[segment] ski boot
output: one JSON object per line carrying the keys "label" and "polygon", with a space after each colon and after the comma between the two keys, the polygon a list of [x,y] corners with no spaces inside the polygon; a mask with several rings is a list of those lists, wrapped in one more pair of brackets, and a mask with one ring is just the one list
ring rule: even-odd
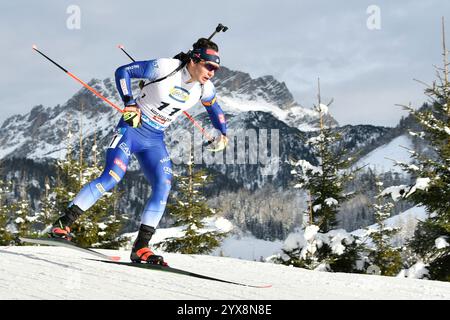
{"label": "ski boot", "polygon": [[70,241],[75,236],[71,232],[71,230],[69,226],[73,224],[74,222],[83,212],[78,206],[72,205],[65,210],[64,215],[59,218],[55,222],[52,227],[48,235],[53,238],[57,238],[64,239]]}
{"label": "ski boot", "polygon": [[155,254],[153,252],[149,247],[148,249],[148,244],[151,238],[155,232],[155,228],[147,225],[141,224],[138,235],[133,245],[132,251],[130,256],[130,260],[135,263],[139,263],[143,262],[146,263],[159,265],[163,266],[167,266],[167,264],[164,260],[163,257]]}

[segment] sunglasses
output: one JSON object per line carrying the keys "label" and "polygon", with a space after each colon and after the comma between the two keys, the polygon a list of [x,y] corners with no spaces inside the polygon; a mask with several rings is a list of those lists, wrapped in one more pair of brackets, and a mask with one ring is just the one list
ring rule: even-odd
{"label": "sunglasses", "polygon": [[209,71],[216,71],[220,68],[219,67],[207,62],[204,63],[205,68]]}

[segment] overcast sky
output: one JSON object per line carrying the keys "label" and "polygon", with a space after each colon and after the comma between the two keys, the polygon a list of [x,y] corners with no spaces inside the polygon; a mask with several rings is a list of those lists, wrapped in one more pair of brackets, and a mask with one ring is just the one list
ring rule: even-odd
{"label": "overcast sky", "polygon": [[[424,101],[423,86],[412,79],[431,82],[436,74],[433,65],[442,65],[441,28],[441,17],[450,11],[450,2],[445,0],[372,1],[358,0],[334,1],[233,0],[188,2],[184,0],[158,1],[118,1],[94,0],[88,1],[17,0],[1,3],[0,34],[2,38],[0,61],[2,71],[0,103],[1,107],[0,123],[13,114],[25,114],[34,106],[40,104],[51,107],[64,102],[81,88],[78,84],[31,49],[33,44],[83,80],[111,77],[118,66],[129,62],[126,56],[116,47],[120,42],[136,59],[150,59],[160,57],[170,57],[182,50],[187,50],[198,37],[210,35],[219,22],[229,27],[228,31],[213,38],[220,47],[222,64],[232,69],[249,73],[252,78],[272,74],[277,80],[285,82],[297,102],[303,106],[310,107],[316,102],[317,78],[321,79],[322,98],[326,102],[334,98],[330,111],[340,124],[366,124],[395,126],[405,112],[395,105],[411,103],[419,105]],[[72,12],[66,13],[70,5],[76,5],[81,10],[79,30]],[[450,16],[447,15],[447,35],[450,34]]]}

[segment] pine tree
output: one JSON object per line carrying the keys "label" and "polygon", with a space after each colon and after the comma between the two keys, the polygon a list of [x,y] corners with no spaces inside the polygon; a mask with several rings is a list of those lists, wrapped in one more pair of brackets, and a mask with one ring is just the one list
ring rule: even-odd
{"label": "pine tree", "polygon": [[6,202],[6,196],[10,191],[10,187],[8,183],[0,180],[0,245],[9,245],[11,241],[12,241],[14,237],[8,229],[8,225],[10,220],[10,211]]}
{"label": "pine tree", "polygon": [[355,238],[342,230],[334,230],[337,224],[336,217],[340,204],[349,199],[352,195],[346,194],[344,189],[347,183],[353,179],[354,171],[348,170],[352,164],[352,159],[347,157],[345,150],[337,150],[336,146],[342,136],[338,132],[325,125],[325,116],[328,112],[328,108],[331,102],[327,105],[321,104],[320,87],[319,83],[318,105],[314,107],[320,116],[320,127],[319,134],[307,141],[313,153],[318,160],[318,165],[314,165],[305,160],[292,161],[291,165],[295,168],[291,171],[296,180],[295,188],[302,188],[306,190],[308,199],[308,208],[304,216],[302,229],[300,228],[286,240],[287,244],[282,255],[275,261],[280,263],[313,269],[340,271],[353,271],[359,253]]}
{"label": "pine tree", "polygon": [[36,233],[33,228],[34,225],[37,218],[33,213],[31,209],[31,205],[24,185],[19,185],[19,199],[14,199],[14,187],[12,183],[0,180],[0,244],[9,244],[18,236],[34,236]]}
{"label": "pine tree", "polygon": [[51,186],[50,179],[46,176],[44,186],[45,191],[41,198],[40,205],[40,209],[37,215],[38,219],[37,221],[40,225],[38,229],[41,230],[42,234],[46,233],[59,216],[56,207],[56,194],[53,192],[51,192]]}
{"label": "pine tree", "polygon": [[430,277],[434,279],[450,281],[450,141],[450,96],[448,50],[446,49],[444,19],[442,19],[443,67],[436,70],[438,79],[425,89],[425,93],[431,100],[431,110],[426,111],[422,110],[417,111],[410,105],[405,107],[418,121],[424,131],[419,133],[413,133],[416,137],[424,138],[428,143],[433,154],[431,156],[421,153],[412,151],[412,157],[415,165],[400,164],[404,169],[415,177],[416,182],[404,190],[403,197],[408,199],[415,204],[424,206],[429,214],[427,220],[418,224],[414,237],[409,244],[413,250],[428,267]]}
{"label": "pine tree", "polygon": [[175,196],[175,203],[167,205],[167,211],[174,216],[176,221],[174,225],[184,227],[184,234],[180,237],[171,237],[156,245],[169,252],[177,252],[185,254],[207,254],[220,245],[220,240],[227,235],[225,232],[214,231],[205,231],[205,218],[211,217],[218,213],[207,205],[205,196],[203,194],[203,189],[211,179],[207,174],[205,170],[194,170],[192,160],[187,165],[187,176],[175,176],[175,180],[179,190]]}
{"label": "pine tree", "polygon": [[401,248],[393,248],[391,244],[392,237],[399,232],[400,228],[393,228],[386,225],[385,220],[389,218],[394,207],[394,204],[390,201],[386,200],[382,195],[382,188],[383,183],[378,180],[376,183],[378,190],[377,203],[372,205],[374,210],[374,214],[377,225],[376,229],[372,229],[368,230],[368,235],[374,244],[373,248],[368,248],[369,254],[368,253],[369,264],[378,267],[381,275],[390,276],[395,276],[401,271],[402,265]]}
{"label": "pine tree", "polygon": [[345,149],[337,150],[335,147],[341,138],[341,134],[324,124],[324,118],[328,111],[329,104],[325,105],[321,103],[320,92],[319,88],[319,103],[315,108],[319,114],[320,124],[320,130],[318,135],[309,139],[307,142],[319,162],[317,167],[305,160],[300,160],[296,162],[291,162],[295,169],[291,171],[297,181],[295,188],[302,188],[308,191],[309,196],[308,207],[309,222],[312,224],[318,225],[321,232],[327,232],[333,229],[337,225],[336,218],[339,208],[339,204],[349,199],[353,195],[344,193],[345,185],[354,178],[354,173],[349,170],[354,160],[348,157]]}
{"label": "pine tree", "polygon": [[28,198],[28,195],[25,189],[25,186],[20,186],[20,193],[19,200],[14,201],[7,205],[7,209],[11,215],[11,220],[14,224],[15,228],[15,236],[27,237],[31,236],[32,237],[36,235],[37,233],[34,228],[35,223],[38,218],[31,210],[31,204]]}

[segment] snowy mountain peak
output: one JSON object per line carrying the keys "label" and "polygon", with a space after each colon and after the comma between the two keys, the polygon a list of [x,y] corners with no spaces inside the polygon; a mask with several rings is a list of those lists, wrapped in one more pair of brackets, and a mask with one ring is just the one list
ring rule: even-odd
{"label": "snowy mountain peak", "polygon": [[[3,147],[0,151],[0,159],[11,156],[33,159],[64,157],[64,150],[67,143],[67,128],[71,128],[72,132],[79,132],[81,122],[84,137],[88,138],[97,132],[97,139],[105,139],[114,127],[120,116],[116,111],[85,88],[81,89],[63,104],[53,107],[35,106],[28,114],[12,116],[3,123],[0,135],[0,143]],[[229,118],[244,113],[251,111],[268,113],[289,126],[304,131],[316,130],[318,124],[318,114],[313,110],[300,107],[295,103],[291,94],[284,83],[280,83],[271,76],[265,76],[253,80],[247,73],[231,70],[224,67],[217,72],[217,76],[213,79],[217,89],[220,104]],[[90,80],[88,84],[119,107],[123,104],[117,92],[114,79],[108,78],[103,80],[95,79]],[[202,106],[192,108],[189,112],[195,116],[206,111]],[[138,81],[133,81],[133,92],[138,93]]]}
{"label": "snowy mountain peak", "polygon": [[293,97],[284,82],[280,82],[270,75],[252,79],[248,73],[237,71],[233,71],[223,66],[216,74],[214,81],[220,95],[221,96],[226,97],[240,95],[246,96],[248,100],[252,101],[263,100],[267,103],[273,104],[282,109],[288,109],[296,104]]}

